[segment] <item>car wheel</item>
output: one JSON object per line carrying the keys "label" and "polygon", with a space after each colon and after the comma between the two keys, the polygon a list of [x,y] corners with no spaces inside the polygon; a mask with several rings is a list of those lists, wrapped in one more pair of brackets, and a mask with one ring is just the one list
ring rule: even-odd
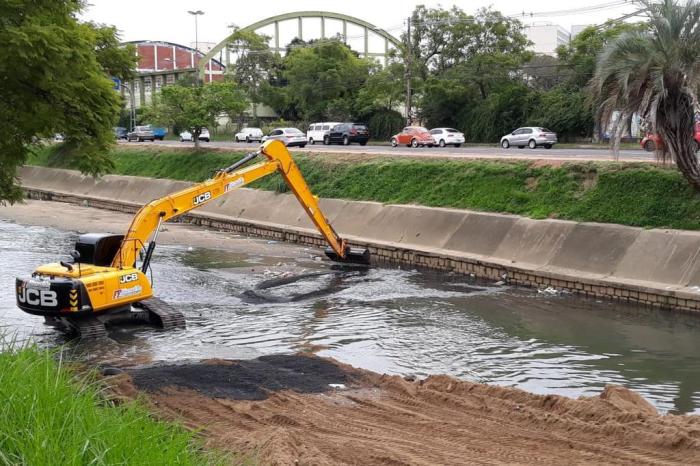
{"label": "car wheel", "polygon": [[458,143],[453,145],[455,146],[453,147],[458,148],[462,146],[460,145],[462,144]]}
{"label": "car wheel", "polygon": [[138,137],[137,140],[137,142],[143,142],[142,138],[140,137]]}
{"label": "car wheel", "polygon": [[[501,143],[502,148],[507,149],[510,147],[510,144],[508,140],[506,139],[504,139]],[[520,145],[519,147],[521,147]]]}
{"label": "car wheel", "polygon": [[180,138],[180,141],[181,143],[184,142],[184,138]]}
{"label": "car wheel", "polygon": [[313,138],[309,138],[308,142],[309,142],[310,145],[315,145],[315,142]]}
{"label": "car wheel", "polygon": [[416,148],[419,146],[418,141],[416,139],[412,139],[411,142],[411,147]]}
{"label": "car wheel", "polygon": [[551,149],[552,147],[552,145],[551,144],[548,144],[544,145],[544,148],[547,149]]}
{"label": "car wheel", "polygon": [[237,143],[241,142],[240,141],[240,139],[236,136],[234,136],[234,141]]}
{"label": "car wheel", "polygon": [[330,140],[329,136],[324,136],[323,140],[323,144],[326,145],[330,145]]}
{"label": "car wheel", "polygon": [[653,152],[655,149],[655,145],[653,141],[651,140],[647,140],[644,145],[644,150],[648,152]]}
{"label": "car wheel", "polygon": [[346,146],[350,144],[350,141],[348,136],[344,136],[343,139],[343,145],[347,145]]}
{"label": "car wheel", "polygon": [[536,149],[537,145],[535,140],[533,139],[528,142],[528,147],[531,149]]}
{"label": "car wheel", "polygon": [[445,147],[445,145],[446,145],[444,140],[442,138],[439,142],[439,146],[441,147]]}
{"label": "car wheel", "polygon": [[392,147],[396,147],[398,146],[398,142],[397,142],[396,138],[392,138],[390,142]]}

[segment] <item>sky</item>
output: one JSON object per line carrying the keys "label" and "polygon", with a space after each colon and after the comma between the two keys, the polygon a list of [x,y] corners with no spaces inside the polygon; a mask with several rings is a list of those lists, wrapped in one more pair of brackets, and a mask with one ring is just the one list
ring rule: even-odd
{"label": "sky", "polygon": [[[257,0],[253,1],[193,0],[89,0],[89,5],[82,15],[82,19],[116,26],[120,31],[122,41],[144,40],[165,41],[188,45],[195,44],[195,29],[194,18],[187,10],[200,10],[205,13],[198,17],[198,38],[200,43],[207,42],[217,43],[224,39],[232,24],[243,27],[268,17],[294,11],[331,11],[357,17],[384,29],[398,37],[405,26],[405,20],[419,3],[433,8],[441,5],[447,9],[454,4],[468,13],[474,13],[478,8],[490,6],[507,15],[518,14],[524,23],[556,23],[569,30],[572,25],[598,24],[610,18],[616,18],[639,9],[632,1],[616,0],[529,0],[525,9],[524,2],[515,0],[480,0],[445,2],[430,1],[380,0],[355,0],[343,2],[335,2],[312,0]],[[295,25],[290,23],[280,30],[282,42],[295,36]],[[304,31],[313,37],[314,31],[320,32],[320,24],[308,19],[304,24]],[[361,31],[348,30],[348,36],[359,35]],[[580,8],[597,7],[594,11],[579,11]],[[333,32],[334,25],[326,28]]]}

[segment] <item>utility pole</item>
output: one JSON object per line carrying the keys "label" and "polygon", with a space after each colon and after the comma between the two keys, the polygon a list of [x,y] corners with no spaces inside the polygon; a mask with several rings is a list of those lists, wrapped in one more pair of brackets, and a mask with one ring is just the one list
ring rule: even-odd
{"label": "utility pole", "polygon": [[412,104],[412,88],[411,84],[412,78],[412,49],[411,45],[412,41],[411,34],[411,18],[410,15],[407,19],[407,54],[405,62],[406,68],[406,116],[407,126],[411,126],[412,122],[411,112]]}
{"label": "utility pole", "polygon": [[195,51],[198,52],[198,23],[197,18],[199,15],[203,15],[205,13],[201,10],[198,10],[194,11],[190,10],[187,12],[195,17]]}

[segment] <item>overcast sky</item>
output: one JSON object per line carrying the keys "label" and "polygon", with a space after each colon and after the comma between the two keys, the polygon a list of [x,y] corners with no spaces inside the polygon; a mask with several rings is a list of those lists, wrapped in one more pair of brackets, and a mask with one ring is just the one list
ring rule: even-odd
{"label": "overcast sky", "polygon": [[[187,10],[201,10],[206,13],[199,17],[199,41],[219,43],[227,34],[229,24],[234,24],[243,27],[271,16],[294,11],[320,10],[342,13],[360,18],[388,31],[398,37],[402,31],[404,21],[418,4],[448,7],[456,5],[468,13],[489,5],[507,15],[526,13],[538,13],[532,17],[521,18],[524,23],[540,22],[551,22],[569,29],[572,25],[600,23],[610,18],[616,18],[638,9],[630,1],[625,4],[620,0],[560,0],[556,2],[549,0],[530,0],[526,2],[514,0],[477,0],[452,2],[391,0],[354,0],[343,2],[335,2],[311,0],[256,0],[252,1],[192,0],[92,0],[81,18],[101,23],[115,25],[121,32],[121,40],[160,40],[188,45],[194,43],[194,17],[188,14]],[[295,26],[291,24],[279,32],[282,39],[295,35]],[[311,20],[303,26],[311,37],[315,29],[320,32],[320,24],[315,26]],[[598,10],[588,12],[570,11],[593,6],[600,6]],[[557,10],[557,14],[542,14]],[[349,30],[348,37],[354,33]]]}

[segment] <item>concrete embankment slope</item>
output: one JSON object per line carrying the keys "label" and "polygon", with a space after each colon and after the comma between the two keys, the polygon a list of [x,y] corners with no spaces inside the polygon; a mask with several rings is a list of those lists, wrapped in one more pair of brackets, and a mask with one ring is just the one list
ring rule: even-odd
{"label": "concrete embankment slope", "polygon": [[[582,223],[554,220],[535,220],[514,216],[460,210],[323,199],[320,206],[337,231],[355,245],[369,247],[375,262],[403,264],[473,274],[479,277],[506,281],[514,284],[561,289],[592,296],[607,297],[643,303],[655,306],[700,312],[700,232],[638,228],[607,224]],[[309,244],[322,245],[322,240],[293,196],[249,189],[239,189],[208,204],[185,216],[184,220],[214,228]],[[110,175],[97,180],[72,171],[25,166],[20,173],[24,188],[30,197],[85,204],[96,207],[132,212],[151,200],[190,186],[188,182]]]}

